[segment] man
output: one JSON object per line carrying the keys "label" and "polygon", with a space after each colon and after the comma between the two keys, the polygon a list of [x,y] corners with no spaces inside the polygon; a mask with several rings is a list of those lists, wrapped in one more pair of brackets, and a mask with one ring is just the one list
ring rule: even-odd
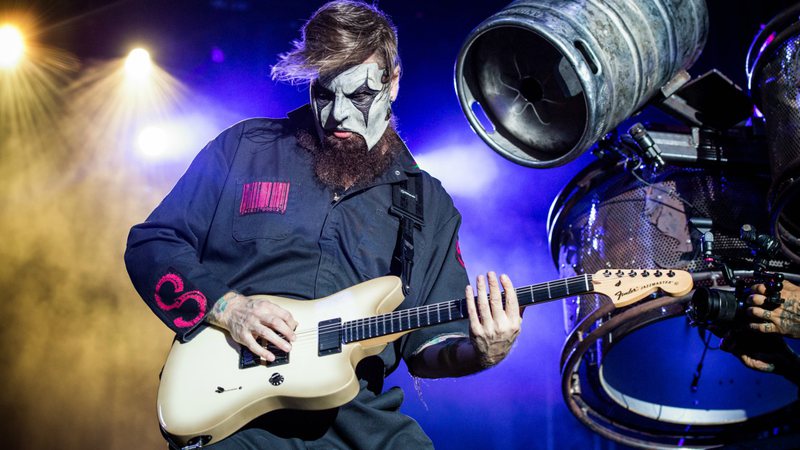
{"label": "man", "polygon": [[[398,95],[400,71],[396,33],[388,17],[374,7],[357,1],[335,1],[322,6],[303,27],[303,39],[273,67],[273,78],[310,85],[311,105],[289,113],[287,120],[253,119],[232,126],[204,148],[172,191],[143,224],[132,227],[125,259],[134,285],[153,311],[185,341],[210,324],[227,330],[232,338],[268,362],[276,358],[262,343],[290,352],[298,323],[289,311],[250,296],[263,293],[299,299],[321,298],[369,279],[392,273],[402,277],[410,289],[400,309],[466,297],[470,320],[417,330],[389,346],[378,357],[367,358],[357,367],[362,389],[354,400],[338,409],[318,412],[280,410],[215,445],[221,448],[428,448],[433,445],[414,421],[398,412],[403,394],[396,388],[382,393],[382,381],[403,357],[413,375],[423,377],[463,376],[495,365],[507,355],[520,329],[519,307],[510,279],[490,273],[477,279],[477,300],[468,282],[459,249],[457,232],[462,219],[438,181],[419,169],[392,125],[391,104]],[[404,236],[399,217],[391,213],[394,191],[411,196],[411,205],[421,206],[422,226],[410,226]],[[413,241],[413,260],[396,250]],[[417,186],[415,193],[394,186]],[[500,290],[501,284],[506,293],[504,306]]]}

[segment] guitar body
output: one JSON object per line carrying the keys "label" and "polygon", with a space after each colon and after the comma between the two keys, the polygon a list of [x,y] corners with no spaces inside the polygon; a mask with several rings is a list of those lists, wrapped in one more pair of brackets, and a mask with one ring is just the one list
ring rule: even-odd
{"label": "guitar body", "polygon": [[354,367],[364,358],[380,353],[386,345],[411,330],[341,345],[341,352],[320,356],[317,328],[319,323],[334,317],[349,321],[394,311],[404,299],[398,277],[387,276],[364,282],[325,298],[314,300],[296,300],[270,296],[254,296],[267,299],[289,311],[298,322],[297,337],[288,356],[288,363],[269,367],[263,361],[253,367],[239,368],[240,346],[224,331],[214,327],[207,327],[187,343],[174,342],[163,369],[158,394],[158,416],[161,427],[177,444],[186,445],[195,438],[206,436],[204,443],[216,442],[231,434],[253,419],[270,411],[286,408],[308,410],[319,410],[341,406],[354,398],[360,390]]}

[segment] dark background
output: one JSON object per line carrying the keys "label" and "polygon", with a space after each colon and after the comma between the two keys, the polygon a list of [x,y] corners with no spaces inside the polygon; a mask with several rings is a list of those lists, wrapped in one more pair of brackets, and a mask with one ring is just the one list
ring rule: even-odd
{"label": "dark background", "polygon": [[[5,361],[0,367],[3,447],[24,449],[163,448],[155,414],[156,378],[171,341],[170,332],[149,312],[128,283],[121,259],[128,227],[143,220],[187,166],[193,154],[156,162],[137,158],[130,152],[132,132],[112,97],[104,95],[103,80],[112,80],[113,67],[137,44],[149,49],[155,62],[182,91],[173,109],[202,121],[188,130],[195,151],[224,127],[249,116],[280,116],[307,101],[305,89],[271,82],[268,71],[279,53],[287,51],[303,22],[322,2],[250,0],[96,1],[1,1],[0,21],[23,20],[35,31],[28,37],[43,49],[57,49],[69,71],[51,85],[33,85],[47,107],[35,113],[25,134],[9,125],[16,109],[4,107],[0,143],[3,204],[0,208],[0,282],[5,296],[0,303],[0,346]],[[443,181],[464,216],[460,242],[471,278],[490,269],[508,273],[518,286],[558,278],[547,244],[546,221],[548,208],[561,187],[593,158],[589,154],[559,169],[535,170],[514,165],[492,152],[470,129],[458,105],[453,86],[453,66],[468,32],[508,2],[500,1],[379,1],[398,27],[404,71],[395,109],[401,133],[422,166]],[[559,301],[528,310],[516,349],[498,368],[471,377],[452,380],[412,380],[401,365],[386,384],[404,386],[407,398],[403,409],[418,420],[439,448],[476,448],[609,449],[621,447],[592,433],[572,416],[562,402],[558,361],[565,334]],[[702,55],[690,72],[696,76],[716,67],[739,86],[745,87],[744,62],[748,47],[759,26],[794,1],[709,1],[710,35]],[[18,97],[18,87],[5,78],[2,103]],[[213,61],[212,54],[223,55],[223,61]],[[648,110],[640,118],[658,117]]]}

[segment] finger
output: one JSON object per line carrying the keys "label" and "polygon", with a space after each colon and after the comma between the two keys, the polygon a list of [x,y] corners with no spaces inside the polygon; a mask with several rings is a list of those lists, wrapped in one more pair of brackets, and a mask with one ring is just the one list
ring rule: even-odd
{"label": "finger", "polygon": [[780,313],[777,308],[775,311],[771,310],[764,309],[759,307],[751,307],[747,309],[748,314],[754,317],[765,320],[769,321],[777,325],[780,317]]}
{"label": "finger", "polygon": [[467,306],[468,315],[470,324],[473,334],[477,334],[481,331],[481,326],[476,307],[475,294],[471,285],[467,285],[465,289],[465,298]]}
{"label": "finger", "polygon": [[272,313],[280,319],[288,328],[288,330],[277,330],[282,334],[291,341],[294,341],[296,337],[294,331],[297,327],[298,323],[293,317],[289,311],[275,304],[271,304],[273,308],[272,309]]}
{"label": "finger", "polygon": [[759,294],[751,294],[747,299],[747,303],[757,305],[763,305],[766,299],[767,298],[763,295]]}
{"label": "finger", "polygon": [[505,308],[508,315],[515,323],[518,323],[521,318],[521,312],[515,289],[510,279],[507,275],[504,274],[499,278],[505,292],[505,299],[506,303]]}
{"label": "finger", "polygon": [[763,284],[758,284],[753,286],[752,287],[751,289],[754,293],[764,295],[766,292],[766,286]]}
{"label": "finger", "polygon": [[749,328],[755,331],[768,334],[778,333],[778,328],[771,321],[766,323],[752,323],[748,324]]}
{"label": "finger", "polygon": [[280,335],[287,343],[295,340],[295,334],[292,328],[282,319],[276,316],[271,316],[260,322],[268,327],[276,333]]}
{"label": "finger", "polygon": [[774,365],[754,358],[747,355],[742,355],[741,358],[745,365],[753,369],[765,372],[772,372],[776,369]]}
{"label": "finger", "polygon": [[498,281],[496,273],[491,270],[488,274],[489,298],[489,303],[491,311],[492,317],[495,321],[502,321],[506,319],[506,314],[503,307],[502,296],[500,289],[500,285]]}
{"label": "finger", "polygon": [[286,340],[275,332],[274,330],[267,326],[260,325],[254,332],[268,342],[274,345],[280,349],[285,352],[289,352],[291,349],[291,344]]}
{"label": "finger", "polygon": [[490,308],[487,297],[487,292],[486,279],[482,274],[477,277],[477,307],[480,317],[480,323],[484,325],[492,323],[492,317]]}
{"label": "finger", "polygon": [[246,346],[251,352],[263,359],[270,362],[274,361],[276,359],[275,355],[274,355],[261,345],[257,341],[252,335],[248,334],[243,337],[242,344]]}

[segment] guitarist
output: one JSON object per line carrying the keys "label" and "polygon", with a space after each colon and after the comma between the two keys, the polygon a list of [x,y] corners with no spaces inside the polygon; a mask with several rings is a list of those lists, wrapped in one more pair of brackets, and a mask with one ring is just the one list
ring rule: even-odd
{"label": "guitarist", "polygon": [[[432,448],[432,443],[414,420],[398,412],[403,394],[397,387],[383,392],[383,379],[403,358],[414,377],[446,377],[467,375],[495,365],[507,355],[520,329],[520,312],[510,279],[490,274],[476,278],[477,293],[470,287],[459,249],[458,234],[461,217],[439,182],[419,169],[394,127],[391,106],[398,93],[400,73],[396,31],[390,19],[375,7],[358,1],[333,1],[319,8],[302,28],[302,36],[271,70],[274,79],[309,85],[310,104],[291,112],[286,119],[249,119],[228,128],[202,150],[177,184],[145,222],[131,228],[125,259],[134,286],[156,315],[185,342],[209,324],[226,329],[234,340],[269,362],[276,356],[266,348],[267,343],[290,352],[298,324],[291,313],[266,300],[254,300],[250,295],[267,294],[299,299],[322,298],[363,281],[391,273],[402,277],[407,295],[400,309],[466,297],[470,320],[416,330],[390,345],[378,356],[364,359],[357,369],[362,389],[352,402],[330,411],[275,410],[210,448]],[[393,195],[406,198],[407,211],[398,215]],[[501,285],[507,293],[505,307],[501,300]]]}

